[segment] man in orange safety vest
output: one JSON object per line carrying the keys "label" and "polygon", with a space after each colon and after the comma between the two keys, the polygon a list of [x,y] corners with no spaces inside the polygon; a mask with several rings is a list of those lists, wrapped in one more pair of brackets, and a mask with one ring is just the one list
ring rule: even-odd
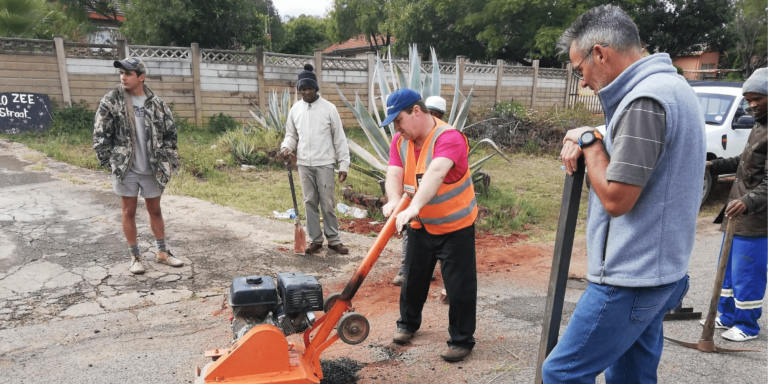
{"label": "man in orange safety vest", "polygon": [[468,162],[468,140],[463,134],[441,120],[432,117],[418,93],[409,89],[401,89],[392,93],[387,100],[387,117],[382,123],[382,127],[393,123],[397,132],[392,141],[386,179],[388,202],[383,208],[384,216],[390,216],[405,192],[413,199],[409,207],[398,214],[396,222],[399,232],[407,225],[408,243],[406,249],[405,274],[400,297],[400,315],[393,341],[402,345],[409,343],[421,325],[423,307],[428,295],[431,274],[439,259],[448,299],[449,309],[448,346],[440,355],[447,361],[461,361],[470,353],[475,344],[474,335],[476,322],[477,283],[474,222],[477,215],[475,194]]}

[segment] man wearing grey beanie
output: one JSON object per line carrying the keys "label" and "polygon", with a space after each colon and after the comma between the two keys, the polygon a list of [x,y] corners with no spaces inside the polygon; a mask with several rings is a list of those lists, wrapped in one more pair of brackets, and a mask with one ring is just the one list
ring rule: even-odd
{"label": "man wearing grey beanie", "polygon": [[[736,220],[736,227],[723,285],[718,309],[721,314],[716,320],[716,328],[727,329],[721,336],[729,340],[740,342],[757,338],[760,328],[757,322],[762,313],[762,303],[766,289],[766,276],[768,272],[768,217],[766,207],[768,192],[768,179],[766,173],[766,164],[768,149],[768,132],[766,126],[768,118],[768,69],[760,68],[745,82],[742,89],[744,97],[749,105],[748,111],[755,119],[755,123],[742,154],[731,158],[708,161],[706,165],[718,174],[737,173],[727,203],[716,222],[719,223],[723,216]],[[722,222],[720,230],[725,231],[726,223]]]}
{"label": "man wearing grey beanie", "polygon": [[[345,182],[350,162],[349,150],[340,116],[334,104],[319,96],[319,85],[312,65],[306,64],[303,71],[299,73],[296,88],[303,98],[292,105],[286,123],[286,134],[281,146],[281,153],[285,156],[296,155],[306,212],[307,230],[311,242],[304,252],[308,254],[316,254],[323,248],[323,234],[328,242],[328,248],[340,254],[346,254],[350,251],[341,241],[335,209],[334,191],[335,193],[334,166],[338,163],[339,169],[338,176],[339,182]],[[323,223],[322,231],[320,225],[320,211],[322,211]]]}

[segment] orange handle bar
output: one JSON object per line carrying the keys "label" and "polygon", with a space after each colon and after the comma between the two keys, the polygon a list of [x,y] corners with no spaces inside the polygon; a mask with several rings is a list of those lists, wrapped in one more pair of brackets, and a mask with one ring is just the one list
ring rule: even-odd
{"label": "orange handle bar", "polygon": [[354,296],[373,266],[375,264],[384,248],[395,232],[396,222],[396,218],[398,214],[409,206],[412,199],[409,195],[404,194],[399,203],[387,221],[360,265],[344,289],[339,300],[351,301]]}

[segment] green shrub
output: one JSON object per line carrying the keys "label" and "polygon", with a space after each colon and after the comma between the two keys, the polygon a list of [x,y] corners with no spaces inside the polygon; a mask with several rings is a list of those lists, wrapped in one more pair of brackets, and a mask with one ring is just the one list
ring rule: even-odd
{"label": "green shrub", "polygon": [[678,74],[682,76],[684,72],[683,73],[683,69],[679,66],[673,64],[673,65],[675,68]]}
{"label": "green shrub", "polygon": [[62,108],[64,109],[55,108],[52,114],[52,122],[49,131],[52,134],[76,134],[86,132],[93,132],[94,128],[95,115],[95,111],[91,111],[87,109],[87,104],[81,103],[80,105],[76,104],[69,108]]}
{"label": "green shrub", "polygon": [[268,154],[270,151],[276,153],[282,140],[282,136],[279,132],[262,130],[246,126],[240,128],[228,131],[222,135],[219,141],[220,145],[231,153],[235,162],[240,164],[255,165],[261,165],[268,164],[271,160]]}
{"label": "green shrub", "polygon": [[495,103],[491,112],[488,117],[500,117],[504,118],[508,117],[512,115],[520,117],[525,117],[527,116],[525,107],[521,103],[513,101],[507,102],[497,102]]}
{"label": "green shrub", "polygon": [[240,123],[236,119],[229,115],[223,113],[219,113],[210,117],[208,126],[210,131],[216,133],[222,133],[234,130],[240,127]]}

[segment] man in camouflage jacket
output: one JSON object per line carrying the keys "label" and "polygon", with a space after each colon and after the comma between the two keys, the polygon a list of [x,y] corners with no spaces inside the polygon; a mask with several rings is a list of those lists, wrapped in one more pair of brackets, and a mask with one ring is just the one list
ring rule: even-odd
{"label": "man in camouflage jacket", "polygon": [[165,244],[164,223],[160,207],[160,199],[163,191],[172,174],[178,167],[177,144],[177,133],[171,109],[143,83],[147,74],[145,64],[138,58],[126,58],[125,60],[115,61],[113,66],[120,70],[121,84],[104,96],[96,112],[93,137],[94,149],[100,164],[110,170],[114,192],[122,198],[122,224],[131,256],[130,273],[139,274],[145,272],[137,242],[135,214],[139,190],[144,198],[149,215],[150,226],[155,236],[158,250],[156,261],[174,267],[181,267],[184,263],[172,255]]}

